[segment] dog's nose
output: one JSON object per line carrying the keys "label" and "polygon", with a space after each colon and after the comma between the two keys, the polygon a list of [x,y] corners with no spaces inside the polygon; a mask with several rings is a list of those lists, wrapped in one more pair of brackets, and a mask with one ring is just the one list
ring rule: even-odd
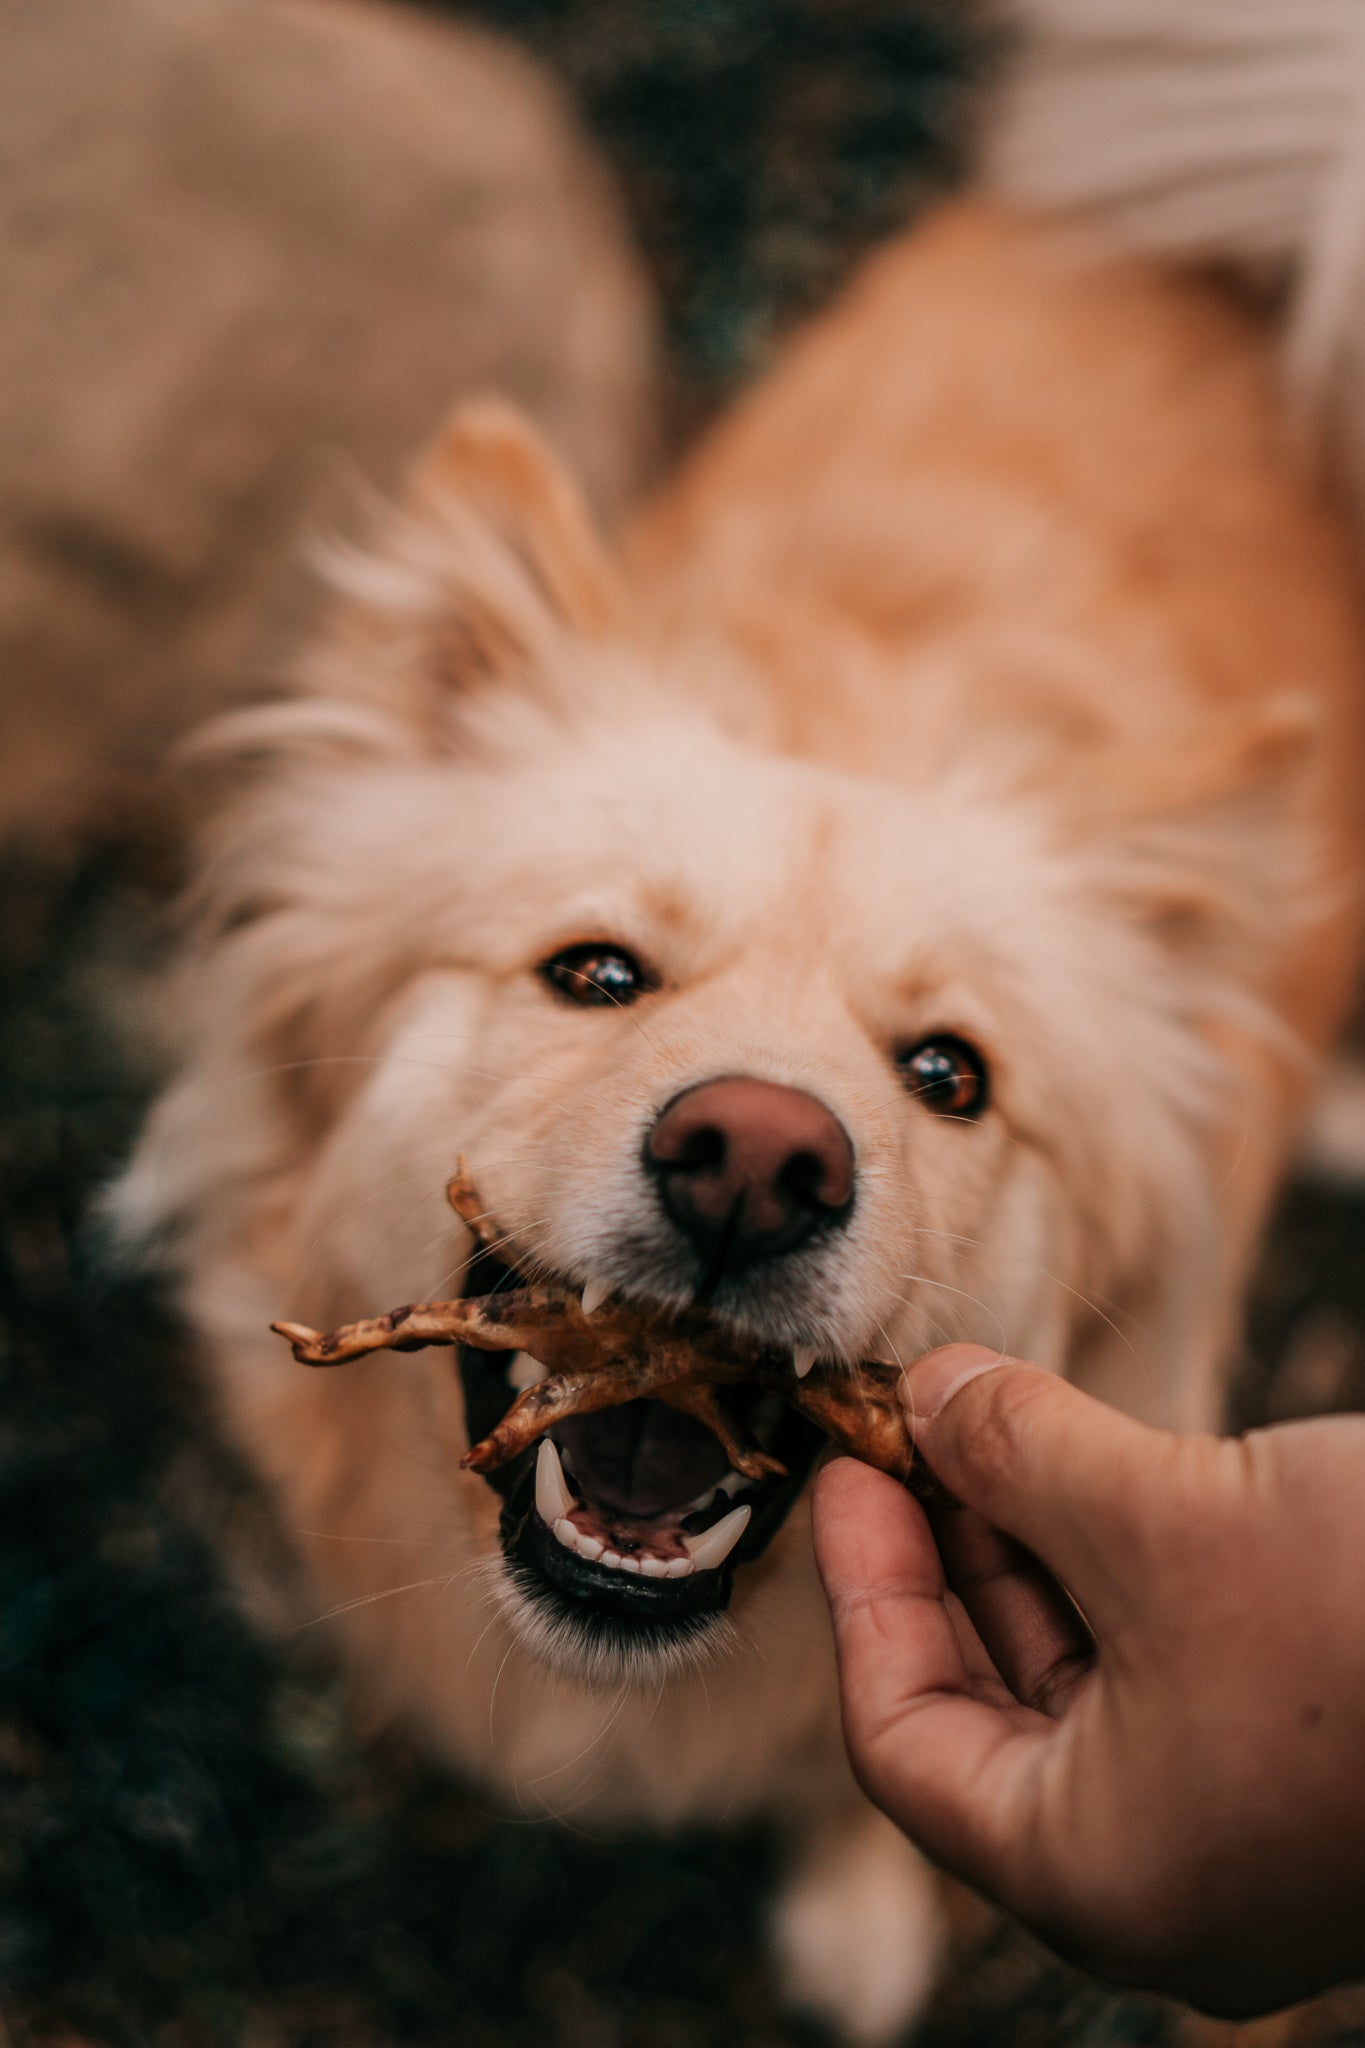
{"label": "dog's nose", "polygon": [[657,1178],[665,1212],[705,1260],[710,1276],[731,1273],[797,1248],[823,1223],[841,1222],[851,1208],[854,1186],[854,1153],[846,1130],[828,1107],[804,1091],[755,1078],[730,1077],[699,1084],[678,1095],[658,1117],[645,1143],[646,1165]]}

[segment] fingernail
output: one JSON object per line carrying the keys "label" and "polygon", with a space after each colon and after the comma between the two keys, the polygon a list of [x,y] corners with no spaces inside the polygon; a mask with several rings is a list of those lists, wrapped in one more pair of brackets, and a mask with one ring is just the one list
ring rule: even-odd
{"label": "fingernail", "polygon": [[1005,1355],[972,1345],[957,1344],[941,1348],[926,1355],[908,1367],[899,1387],[901,1403],[911,1424],[935,1419],[968,1382],[1007,1363]]}

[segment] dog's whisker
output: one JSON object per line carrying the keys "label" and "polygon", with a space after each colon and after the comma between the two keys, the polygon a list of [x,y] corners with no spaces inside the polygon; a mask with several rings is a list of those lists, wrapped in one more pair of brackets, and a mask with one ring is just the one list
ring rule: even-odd
{"label": "dog's whisker", "polygon": [[[519,1234],[505,1232],[486,1246],[477,1246],[468,1257],[437,1279],[433,1287],[433,1297],[439,1297],[445,1289],[469,1272],[481,1255],[497,1256],[500,1251],[516,1246],[519,1252],[518,1267],[528,1279],[536,1276],[527,1269],[539,1258],[537,1249],[528,1238],[523,1251],[523,1241]],[[544,1233],[547,1219],[537,1219],[527,1228]]]}
{"label": "dog's whisker", "polygon": [[495,1729],[495,1714],[498,1691],[504,1671],[516,1648],[515,1640],[509,1642],[497,1668],[489,1694],[487,1721],[489,1741],[493,1744],[496,1740]]}
{"label": "dog's whisker", "polygon": [[[614,1732],[622,1717],[629,1698],[629,1689],[624,1684],[618,1688],[614,1699],[596,1731],[575,1754],[547,1770],[528,1777],[523,1781],[528,1788],[547,1783],[575,1769],[602,1743]],[[604,1759],[597,1759],[599,1768]]]}
{"label": "dog's whisker", "polygon": [[[441,1183],[432,1183],[428,1169],[423,1169],[372,1189],[329,1218],[302,1249],[303,1255],[315,1251],[327,1235],[371,1203],[409,1187],[419,1180],[426,1183],[421,1199],[425,1199],[441,1191]],[[411,1213],[410,1209],[405,1212],[405,1217]]]}
{"label": "dog's whisker", "polygon": [[[987,1246],[984,1240],[919,1226],[911,1234],[938,1236],[977,1249],[990,1257],[992,1264],[1021,1268],[1065,1293],[1106,1325],[1117,1340],[1141,1368],[1144,1364],[1130,1336],[1114,1318],[1125,1313],[1122,1305],[1102,1295],[1076,1287],[1034,1258],[1012,1254],[1002,1247]],[[915,1272],[897,1274],[898,1279],[918,1282],[927,1277]]]}
{"label": "dog's whisker", "polygon": [[[998,1349],[1007,1350],[1007,1332],[1002,1316],[982,1299],[966,1290],[921,1274],[909,1274],[904,1276],[918,1286],[927,1286],[959,1298],[993,1322],[998,1334]],[[900,1294],[893,1297],[907,1307],[923,1307],[911,1296]],[[953,1341],[961,1333],[950,1329],[944,1341]]]}
{"label": "dog's whisker", "polygon": [[294,1633],[300,1633],[338,1616],[384,1600],[445,1583],[447,1574],[438,1574],[354,1598],[333,1607],[298,1625]]}
{"label": "dog's whisker", "polygon": [[424,1060],[389,1050],[373,1054],[340,1054],[318,1055],[243,1069],[223,1077],[204,1090],[206,1098],[257,1081],[334,1066],[411,1066],[430,1072],[506,1083],[525,1079],[524,1074],[507,1074],[434,1060]]}
{"label": "dog's whisker", "polygon": [[952,1232],[933,1226],[911,1226],[907,1234],[917,1237],[931,1237],[941,1240],[968,1246],[984,1251],[989,1249],[984,1239],[960,1233]]}

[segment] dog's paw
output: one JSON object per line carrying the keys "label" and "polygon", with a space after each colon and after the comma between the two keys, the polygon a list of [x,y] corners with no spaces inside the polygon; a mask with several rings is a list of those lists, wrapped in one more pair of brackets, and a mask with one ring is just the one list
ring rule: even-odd
{"label": "dog's paw", "polygon": [[814,1834],[776,1908],[774,1938],[783,1991],[790,2003],[822,2017],[858,2048],[885,2048],[911,2027],[933,1987],[943,1944],[939,1881],[927,1863],[883,1816],[866,1808]]}

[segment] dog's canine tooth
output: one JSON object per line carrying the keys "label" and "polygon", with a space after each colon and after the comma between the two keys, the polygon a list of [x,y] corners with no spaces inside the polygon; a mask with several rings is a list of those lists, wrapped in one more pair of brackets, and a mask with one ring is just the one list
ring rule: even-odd
{"label": "dog's canine tooth", "polygon": [[542,1439],[536,1470],[535,1503],[542,1520],[553,1529],[560,1520],[570,1516],[576,1504],[564,1477],[557,1449],[551,1439],[547,1437]]}
{"label": "dog's canine tooth", "polygon": [[582,1310],[585,1316],[590,1316],[601,1306],[611,1292],[611,1282],[600,1276],[596,1276],[586,1282],[582,1291]]}
{"label": "dog's canine tooth", "polygon": [[747,1504],[734,1509],[709,1529],[696,1536],[683,1536],[683,1542],[690,1555],[694,1569],[713,1569],[722,1564],[740,1538],[751,1517],[751,1509]]}
{"label": "dog's canine tooth", "polygon": [[817,1354],[815,1347],[803,1346],[793,1348],[792,1358],[794,1371],[797,1379],[804,1379],[814,1366]]}
{"label": "dog's canine tooth", "polygon": [[525,1351],[518,1351],[512,1358],[507,1369],[508,1382],[517,1393],[524,1392],[549,1376],[549,1369]]}

